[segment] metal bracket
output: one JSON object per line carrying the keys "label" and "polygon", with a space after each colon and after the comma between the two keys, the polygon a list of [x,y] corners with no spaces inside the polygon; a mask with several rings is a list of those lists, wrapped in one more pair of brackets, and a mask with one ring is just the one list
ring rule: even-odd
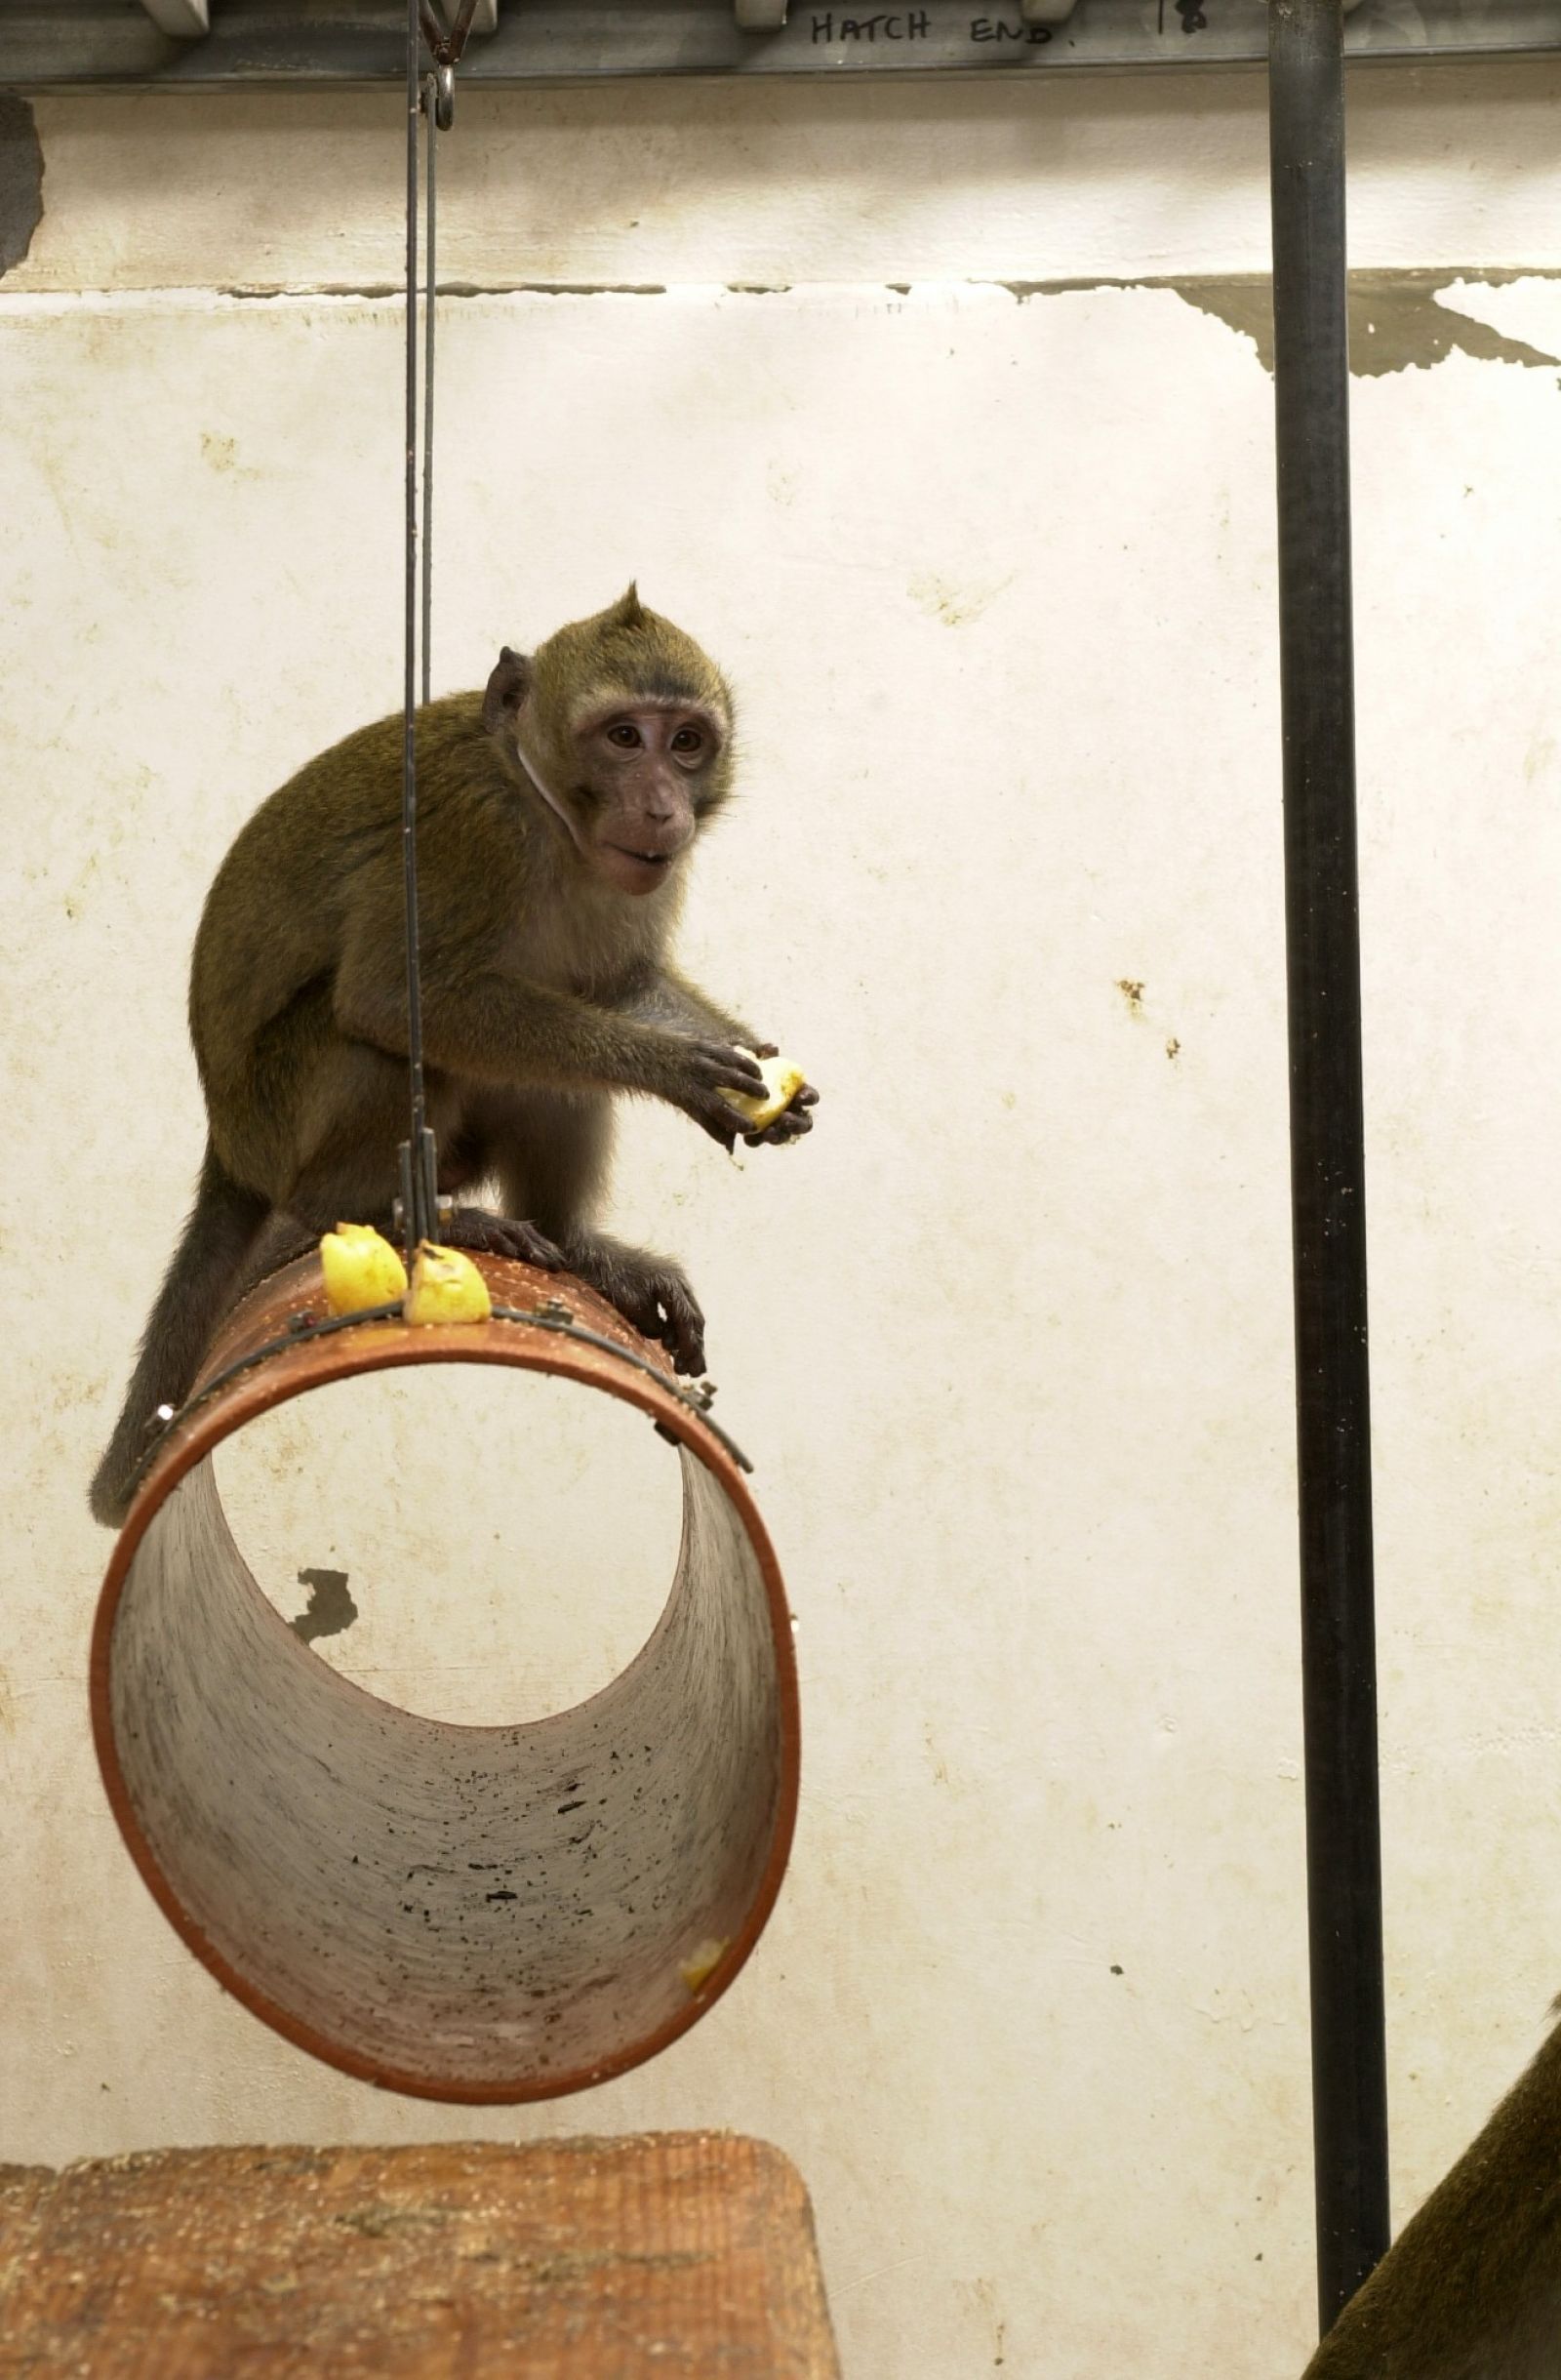
{"label": "metal bracket", "polygon": [[209,32],[209,0],[140,0],[145,13],[162,32],[177,39],[198,38]]}
{"label": "metal bracket", "polygon": [[437,1160],[433,1133],[424,1127],[420,1135],[420,1145],[415,1150],[411,1139],[399,1146],[400,1194],[392,1203],[392,1227],[401,1236],[409,1258],[422,1241],[434,1239],[440,1221],[449,1218],[454,1200],[439,1195],[436,1181]]}
{"label": "metal bracket", "polygon": [[437,68],[453,69],[460,61],[475,19],[477,0],[460,0],[453,22],[447,22],[439,0],[420,0],[419,13],[424,40]]}

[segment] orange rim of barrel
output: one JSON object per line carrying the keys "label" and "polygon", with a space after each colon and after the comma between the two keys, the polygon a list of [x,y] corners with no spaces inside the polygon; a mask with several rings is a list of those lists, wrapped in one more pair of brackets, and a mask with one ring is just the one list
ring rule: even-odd
{"label": "orange rim of barrel", "polygon": [[[747,1960],[780,1892],[795,1823],[801,1740],[791,1625],[778,1561],[733,1453],[622,1318],[573,1278],[480,1257],[495,1301],[527,1311],[560,1298],[577,1323],[613,1346],[516,1320],[415,1327],[391,1319],[293,1341],[246,1365],[300,1310],[323,1306],[318,1264],[309,1259],[263,1282],[231,1315],[139,1488],[105,1574],[94,1629],[90,1695],[98,1759],[117,1824],[149,1889],[191,1951],[253,2014],[313,2056],[383,2088],[448,2102],[504,2104],[550,2098],[605,2081],[659,2053],[706,2014]],[[344,1379],[404,1364],[491,1363],[569,1380],[635,1406],[675,1442],[683,1482],[683,1535],[667,1602],[647,1642],[611,1683],[574,1709],[497,1728],[431,1719],[379,1699],[318,1659],[263,1595],[226,1524],[209,1457],[220,1441],[274,1406]]]}

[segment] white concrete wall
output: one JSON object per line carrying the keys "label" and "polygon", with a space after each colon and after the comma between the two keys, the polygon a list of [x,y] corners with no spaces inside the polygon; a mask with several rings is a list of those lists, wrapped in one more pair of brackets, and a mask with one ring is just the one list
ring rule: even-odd
{"label": "white concrete wall", "polygon": [[[398,105],[395,97],[48,103],[45,218],[0,292],[8,1521],[0,1654],[0,2153],[52,2160],[172,2140],[497,2136],[703,2122],[749,2128],[795,2155],[814,2191],[849,2380],[1299,2369],[1310,2330],[1309,2165],[1286,1198],[1270,385],[1252,339],[1232,328],[1266,259],[1261,81],[1249,74],[972,87],[626,88],[561,96],[470,97],[446,152],[437,678],[466,681],[631,574],[719,653],[742,692],[747,796],[701,862],[687,949],[696,968],[804,1057],[826,1096],[814,1141],[740,1174],[670,1115],[635,1115],[624,1132],[620,1215],[689,1261],[711,1316],[722,1413],[757,1458],[801,1629],[807,1734],[803,1817],[786,1894],[760,1955],[693,2036],[652,2067],[579,2103],[490,2118],[382,2098],[307,2061],[235,2008],[177,1944],[134,1875],[102,1802],[85,1717],[85,1643],[105,1546],[82,1489],[185,1196],[200,1118],[180,1011],[188,938],[231,832],[309,749],[399,698]],[[1351,85],[1355,262],[1394,277],[1366,292],[1359,325],[1357,565],[1391,2054],[1398,2211],[1430,2184],[1538,2039],[1560,1981],[1554,1813],[1561,1119],[1553,1048],[1561,907],[1561,177],[1552,141],[1561,67],[1363,72]],[[464,1519],[458,1561],[411,1485],[400,1511],[341,1492],[335,1427],[277,1426],[241,1491],[268,1509],[276,1591],[300,1565],[351,1573],[359,1627],[323,1649],[430,1706],[464,1713],[506,1663],[519,1700],[587,1683],[643,1627],[665,1511],[648,1474],[646,1541],[618,1582],[591,1532],[585,1424],[566,1414],[527,1584],[482,1565],[528,1494],[520,1467],[464,1456],[484,1400],[409,1397],[443,1431]],[[661,295],[549,295],[538,283],[660,285]]]}

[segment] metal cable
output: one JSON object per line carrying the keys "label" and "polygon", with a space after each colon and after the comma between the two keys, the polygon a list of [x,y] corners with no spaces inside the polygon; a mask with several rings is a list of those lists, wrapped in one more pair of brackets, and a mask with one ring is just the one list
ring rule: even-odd
{"label": "metal cable", "polygon": [[420,70],[420,0],[408,0],[407,56],[406,388],[405,393],[405,553],[404,729],[402,822],[405,948],[407,986],[410,1134],[401,1155],[401,1219],[408,1254],[434,1231],[436,1219],[436,1166],[426,1122],[418,896],[416,734],[418,636],[418,245]]}
{"label": "metal cable", "polygon": [[436,168],[438,139],[437,104],[438,76],[436,72],[423,78],[421,93],[425,126],[425,270],[422,474],[421,647],[421,701],[425,706],[431,699],[432,512],[433,504],[437,208]]}

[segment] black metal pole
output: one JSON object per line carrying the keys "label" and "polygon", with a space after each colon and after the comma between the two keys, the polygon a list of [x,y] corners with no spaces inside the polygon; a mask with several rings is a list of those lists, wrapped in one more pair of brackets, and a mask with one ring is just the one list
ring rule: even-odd
{"label": "black metal pole", "polygon": [[1269,0],[1269,66],[1282,719],[1292,1170],[1314,2141],[1320,2325],[1325,2331],[1389,2244],[1371,1478],[1348,465],[1347,364],[1341,0]]}

